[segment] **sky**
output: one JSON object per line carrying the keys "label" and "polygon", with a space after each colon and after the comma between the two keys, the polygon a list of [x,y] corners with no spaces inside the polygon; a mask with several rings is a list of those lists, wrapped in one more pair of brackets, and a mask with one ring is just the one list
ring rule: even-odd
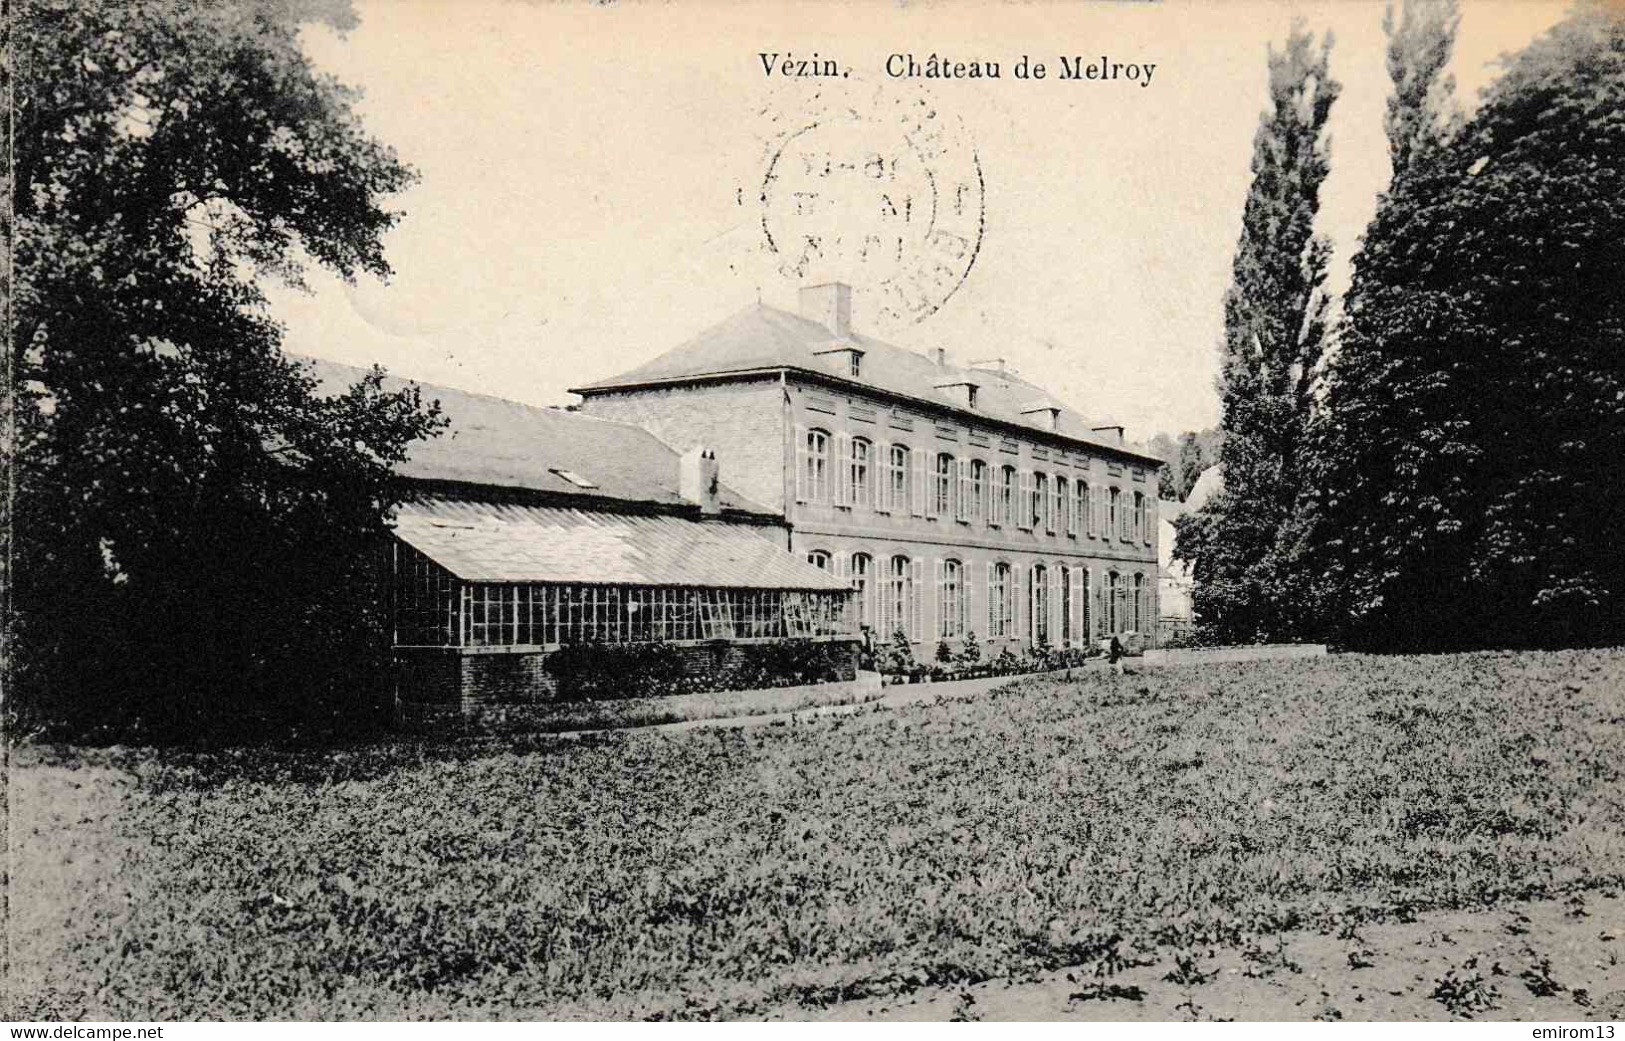
{"label": "sky", "polygon": [[[346,33],[311,26],[303,36],[315,65],[362,91],[356,109],[365,127],[419,171],[420,181],[391,203],[405,215],[385,241],[394,276],[350,285],[313,270],[308,294],[278,287],[269,293],[289,350],[537,404],[572,403],[568,388],[626,371],[757,301],[794,310],[800,285],[832,278],[854,283],[853,326],[901,346],[966,362],[997,358],[1092,418],[1125,424],[1132,440],[1216,424],[1221,309],[1248,184],[1253,135],[1266,97],[1266,50],[1299,16],[1314,32],[1332,31],[1331,72],[1344,86],[1331,118],[1331,174],[1323,190],[1320,229],[1334,241],[1334,292],[1389,174],[1381,119],[1387,93],[1381,4],[1370,0],[1056,3],[626,4],[604,6],[512,0],[357,0],[358,27]],[[913,199],[959,184],[960,231],[974,229],[975,249],[941,257],[912,239],[880,268],[858,246],[889,201],[851,191],[856,177],[821,182],[828,197],[845,195],[822,229],[842,246],[795,272],[763,235],[800,219],[787,189],[762,202],[772,158],[815,122],[825,151],[898,156]],[[1565,5],[1544,0],[1466,0],[1452,71],[1466,103],[1495,75],[1497,56],[1518,50],[1562,16]],[[1000,62],[1001,79],[926,80],[886,76],[891,54]],[[1140,80],[1061,80],[1060,56],[1142,65]],[[763,74],[762,52],[831,59],[845,76],[814,78]],[[910,149],[900,146],[899,114],[925,112],[943,132]],[[885,307],[888,285],[918,284],[916,309]],[[1049,69],[1043,81],[1012,76],[1023,53]]]}

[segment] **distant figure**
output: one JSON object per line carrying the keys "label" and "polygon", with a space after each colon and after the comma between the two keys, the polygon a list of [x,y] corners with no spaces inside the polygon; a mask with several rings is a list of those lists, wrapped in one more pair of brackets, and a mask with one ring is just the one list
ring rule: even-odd
{"label": "distant figure", "polygon": [[1108,661],[1114,672],[1119,675],[1127,674],[1122,661],[1125,655],[1124,648],[1117,634],[1113,634],[1110,640]]}

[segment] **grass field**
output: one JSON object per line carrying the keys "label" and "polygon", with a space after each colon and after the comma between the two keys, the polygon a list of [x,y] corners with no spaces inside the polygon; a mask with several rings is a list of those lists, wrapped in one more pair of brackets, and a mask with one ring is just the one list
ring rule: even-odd
{"label": "grass field", "polygon": [[859,713],[791,726],[613,734],[579,741],[411,742],[327,752],[14,749],[10,794],[13,847],[11,1017],[60,1019],[754,1016],[1001,977],[1029,978],[1066,968],[1104,993],[1138,962],[1177,965],[1180,951],[1267,949],[1277,933],[1343,935],[1436,910],[1498,908],[1620,885],[1625,866],[1625,651],[1403,658],[1341,657],[1025,681],[973,699]]}

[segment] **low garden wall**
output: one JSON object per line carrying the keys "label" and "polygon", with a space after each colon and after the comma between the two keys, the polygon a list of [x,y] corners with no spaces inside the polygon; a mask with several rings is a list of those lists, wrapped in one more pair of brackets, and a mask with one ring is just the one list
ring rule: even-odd
{"label": "low garden wall", "polygon": [[851,682],[858,678],[858,646],[854,639],[813,639],[802,640],[710,641],[687,643],[590,644],[551,648],[399,648],[396,652],[396,722],[418,728],[457,719],[522,720],[531,707],[580,702],[602,702]]}

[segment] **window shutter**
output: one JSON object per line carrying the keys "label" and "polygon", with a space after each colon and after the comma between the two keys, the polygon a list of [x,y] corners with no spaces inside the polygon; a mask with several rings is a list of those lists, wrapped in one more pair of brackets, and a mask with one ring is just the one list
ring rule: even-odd
{"label": "window shutter", "polygon": [[1062,483],[1060,477],[1052,477],[1050,484],[1050,506],[1046,520],[1046,530],[1053,534],[1060,525],[1060,518],[1064,503],[1062,497]]}
{"label": "window shutter", "polygon": [[875,482],[873,486],[873,508],[878,512],[888,512],[891,508],[891,485],[892,481],[890,448],[890,442],[875,442],[875,456],[871,461],[871,479]]}
{"label": "window shutter", "polygon": [[834,472],[832,483],[833,500],[836,505],[849,506],[852,501],[852,492],[850,482],[851,443],[848,434],[837,434],[832,438],[831,461]]}
{"label": "window shutter", "polygon": [[926,595],[923,579],[923,560],[916,559],[911,562],[911,582],[913,597],[912,608],[911,637],[917,643],[926,639],[924,602]]}
{"label": "window shutter", "polygon": [[957,477],[958,491],[956,506],[956,519],[963,521],[969,519],[971,515],[970,461],[966,459],[959,459],[956,464],[958,473]]}
{"label": "window shutter", "polygon": [[1094,493],[1095,505],[1095,523],[1094,527],[1096,536],[1103,539],[1109,538],[1110,533],[1106,526],[1107,521],[1106,510],[1106,488],[1097,486]]}
{"label": "window shutter", "polygon": [[808,497],[807,477],[809,465],[808,438],[808,427],[798,423],[795,427],[796,449],[795,453],[796,489],[795,496],[797,502],[806,502]]}
{"label": "window shutter", "polygon": [[922,451],[910,452],[913,470],[911,513],[915,516],[925,516],[927,498],[927,453]]}
{"label": "window shutter", "polygon": [[851,575],[851,555],[847,553],[837,553],[834,558],[835,568],[835,573],[839,577],[850,581]]}
{"label": "window shutter", "polygon": [[986,613],[984,636],[991,638],[996,634],[995,623],[996,611],[995,566],[994,562],[986,562],[986,583],[985,587]]}
{"label": "window shutter", "polygon": [[1071,589],[1070,596],[1071,617],[1068,621],[1069,628],[1075,640],[1082,642],[1084,634],[1083,621],[1085,614],[1083,599],[1085,586],[1084,579],[1085,572],[1082,568],[1074,567],[1070,574]]}
{"label": "window shutter", "polygon": [[1033,476],[1030,471],[1020,470],[1019,501],[1016,505],[1016,527],[1023,530],[1030,530],[1032,526],[1032,510]]}

